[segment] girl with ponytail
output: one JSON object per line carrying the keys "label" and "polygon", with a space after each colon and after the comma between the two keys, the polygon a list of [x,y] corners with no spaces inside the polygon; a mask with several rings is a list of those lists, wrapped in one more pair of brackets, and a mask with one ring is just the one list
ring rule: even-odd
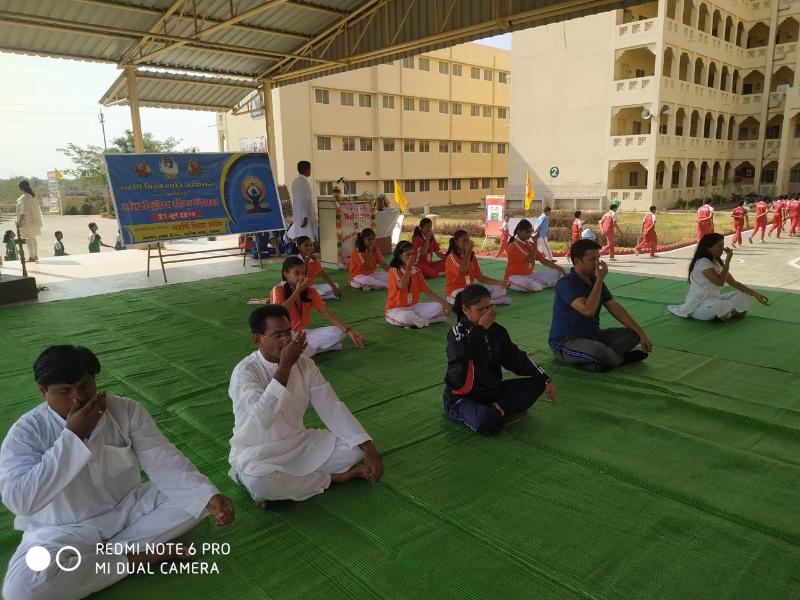
{"label": "girl with ponytail", "polygon": [[[357,235],[354,247],[350,258],[348,280],[352,287],[366,291],[374,289],[385,289],[388,285],[387,275],[389,268],[376,245],[376,233],[370,228],[366,228]],[[380,266],[385,272],[376,271],[376,266]]]}
{"label": "girl with ponytail", "polygon": [[[536,292],[548,287],[554,287],[560,276],[566,274],[565,270],[560,266],[546,258],[537,248],[538,239],[536,235],[532,237],[533,229],[531,222],[523,218],[517,225],[510,240],[508,252],[508,260],[504,276],[510,283],[511,289],[523,292]],[[547,268],[546,270],[534,271],[536,259]]]}
{"label": "girl with ponytail", "polygon": [[[292,245],[291,254],[297,256],[303,260],[306,266],[306,276],[310,286],[315,288],[320,295],[325,300],[341,299],[341,293],[337,285],[328,275],[325,271],[317,255],[314,254],[314,244],[308,236],[300,236],[292,241]],[[319,276],[326,282],[321,284],[316,284],[316,277]]]}
{"label": "girl with ponytail", "polygon": [[[389,324],[410,328],[424,327],[437,322],[446,321],[450,310],[446,302],[430,289],[424,277],[414,264],[416,253],[411,243],[407,241],[401,241],[396,246],[390,266],[390,271],[388,277],[388,291],[385,309],[385,318]],[[431,298],[432,302],[419,302],[421,291]]]}
{"label": "girl with ponytail", "polygon": [[427,278],[437,277],[442,275],[445,271],[445,264],[444,260],[433,261],[434,254],[441,259],[445,259],[445,255],[442,251],[432,232],[432,222],[430,218],[425,217],[420,220],[419,224],[413,231],[411,242],[416,252],[416,266],[423,274]]}
{"label": "girl with ponytail", "polygon": [[[457,323],[447,334],[447,357],[448,361],[443,398],[443,408],[448,417],[471,428],[475,432],[489,435],[497,432],[504,427],[505,416],[527,410],[544,392],[551,403],[556,399],[555,385],[543,369],[522,350],[512,342],[506,329],[496,323],[496,309],[491,303],[491,295],[488,288],[472,283],[456,295],[454,305]],[[521,377],[516,379],[503,380],[502,368]]]}
{"label": "girl with ponytail", "polygon": [[[269,296],[269,304],[281,304],[288,310],[292,329],[295,334],[306,331],[307,348],[304,354],[309,357],[313,356],[317,353],[341,349],[344,337],[349,336],[357,347],[362,348],[364,344],[362,335],[343,324],[337,316],[327,308],[319,293],[309,282],[306,276],[306,265],[304,260],[297,256],[290,256],[284,261],[282,269],[282,282],[273,287]],[[312,307],[333,324],[331,326],[308,329]]]}
{"label": "girl with ponytail", "polygon": [[511,300],[507,297],[506,292],[509,282],[497,280],[484,275],[473,252],[473,244],[467,231],[458,229],[450,240],[448,251],[445,259],[446,267],[446,281],[445,290],[447,301],[453,305],[457,293],[469,285],[477,281],[487,284],[493,304],[510,304]]}

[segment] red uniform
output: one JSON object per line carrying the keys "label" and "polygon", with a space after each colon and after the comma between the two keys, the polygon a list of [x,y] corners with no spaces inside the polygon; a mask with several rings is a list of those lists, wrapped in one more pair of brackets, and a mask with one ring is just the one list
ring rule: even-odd
{"label": "red uniform", "polygon": [[773,231],[777,230],[777,237],[780,238],[783,227],[784,219],[784,204],[782,200],[777,200],[773,202],[772,209],[774,212],[772,225],[768,232],[768,236],[771,236]]}
{"label": "red uniform", "polygon": [[577,218],[575,218],[572,224],[571,240],[574,242],[581,240],[581,229],[582,225],[581,221]]}
{"label": "red uniform", "polygon": [[788,201],[788,210],[790,222],[790,228],[789,235],[795,235],[797,230],[800,225],[800,200],[796,199]]}
{"label": "red uniform", "polygon": [[768,206],[765,201],[761,200],[756,204],[755,215],[755,223],[749,239],[751,240],[759,230],[761,231],[760,238],[762,242],[763,242],[767,224],[767,218]]}
{"label": "red uniform", "polygon": [[433,257],[434,253],[442,252],[440,246],[436,240],[432,236],[428,244],[428,251],[424,255],[421,251],[425,241],[419,236],[413,236],[411,243],[417,253],[416,264],[417,269],[427,278],[436,277],[441,276],[445,271],[446,262],[443,260],[433,261]]}
{"label": "red uniform", "polygon": [[506,253],[507,253],[509,240],[510,236],[509,233],[508,222],[504,221],[501,226],[500,245],[499,249],[495,256],[499,257]]}
{"label": "red uniform", "polygon": [[651,257],[655,256],[655,252],[657,247],[657,236],[655,228],[656,219],[656,215],[650,212],[648,212],[643,219],[641,240],[636,249],[640,252],[648,250]]}
{"label": "red uniform", "polygon": [[738,243],[740,247],[742,244],[742,233],[745,223],[745,218],[748,211],[743,207],[738,206],[733,209],[732,214],[734,229],[734,233],[732,243],[734,246]]}
{"label": "red uniform", "polygon": [[606,239],[606,243],[601,250],[601,254],[609,253],[611,259],[613,259],[615,255],[615,234],[616,212],[609,209],[603,216],[600,221],[601,226]]}
{"label": "red uniform", "polygon": [[708,205],[702,205],[698,210],[697,214],[698,218],[697,227],[697,241],[699,242],[704,235],[714,232],[713,213],[713,209]]}

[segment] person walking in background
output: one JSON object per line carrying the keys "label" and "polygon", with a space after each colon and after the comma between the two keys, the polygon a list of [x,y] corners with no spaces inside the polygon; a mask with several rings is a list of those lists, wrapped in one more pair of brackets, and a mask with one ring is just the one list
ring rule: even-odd
{"label": "person walking in background", "polygon": [[99,233],[97,223],[92,222],[87,225],[90,231],[88,239],[88,247],[89,253],[99,253],[101,246],[113,249],[113,247],[103,242]]}
{"label": "person walking in background", "polygon": [[763,244],[764,240],[764,235],[766,231],[767,222],[768,204],[763,198],[757,202],[755,209],[755,225],[748,239],[751,244],[753,243],[753,238],[760,230],[760,239]]}
{"label": "person walking in background", "polygon": [[13,230],[7,230],[4,235],[3,239],[3,243],[5,247],[5,261],[17,261],[18,259],[16,246],[16,242],[15,240],[16,236]]}
{"label": "person walking in background", "polygon": [[507,254],[508,247],[510,235],[509,230],[509,218],[506,212],[500,229],[500,245],[499,249],[495,255],[497,257]]}
{"label": "person walking in background", "polygon": [[551,211],[551,207],[547,206],[543,209],[542,215],[541,213],[534,223],[533,236],[538,239],[537,246],[547,258],[549,261],[555,261],[549,243],[548,235],[549,229],[549,218]]}
{"label": "person walking in background", "polygon": [[650,206],[649,212],[644,216],[642,224],[641,240],[634,250],[637,257],[640,252],[649,250],[649,257],[656,257],[655,253],[657,246],[657,236],[655,228],[656,220],[656,206]]}
{"label": "person walking in background", "polygon": [[744,201],[739,201],[737,205],[733,210],[731,214],[732,216],[734,228],[734,234],[732,240],[732,245],[735,246],[737,245],[742,246],[742,233],[745,226],[749,226],[749,220],[747,208],[744,208]]}
{"label": "person walking in background", "polygon": [[63,240],[63,233],[60,231],[56,231],[55,234],[54,252],[54,256],[67,256],[64,245]]}
{"label": "person walking in background", "polygon": [[795,236],[797,230],[800,225],[800,199],[796,198],[793,198],[788,201],[788,214],[790,222],[789,236]]}
{"label": "person walking in background", "polygon": [[18,187],[24,193],[16,200],[16,223],[21,237],[25,239],[28,249],[28,255],[27,259],[30,263],[38,261],[38,238],[41,234],[43,219],[41,209],[29,182],[26,179],[19,182]]}
{"label": "person walking in background", "polygon": [[714,231],[714,221],[713,223],[714,212],[708,200],[706,199],[697,211],[697,221],[696,236],[698,243],[703,236]]}
{"label": "person walking in background", "polygon": [[581,239],[582,223],[580,219],[582,213],[579,210],[574,212],[574,219],[572,224],[571,237],[572,243]]}
{"label": "person walking in background", "polygon": [[609,253],[609,260],[616,260],[615,255],[615,232],[623,233],[617,223],[617,216],[616,212],[618,208],[618,204],[612,204],[607,212],[603,216],[600,221],[601,228],[606,239],[606,244],[600,249],[600,254]]}
{"label": "person walking in background", "polygon": [[772,233],[777,230],[776,238],[780,238],[783,229],[785,216],[784,213],[784,203],[782,199],[777,199],[772,204],[771,210],[773,211],[773,221],[771,226],[767,233],[768,237],[771,237]]}

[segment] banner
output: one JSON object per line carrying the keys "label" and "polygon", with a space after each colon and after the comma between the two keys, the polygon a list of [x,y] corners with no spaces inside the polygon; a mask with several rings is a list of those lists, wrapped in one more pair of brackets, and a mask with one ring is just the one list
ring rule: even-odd
{"label": "banner", "polygon": [[155,154],[108,154],[104,156],[117,216],[124,245],[211,235],[247,233],[286,229],[268,156],[264,153],[187,153]]}
{"label": "banner", "polygon": [[347,201],[337,203],[336,214],[336,222],[339,265],[344,268],[348,268],[354,243],[357,235],[365,228],[376,228],[372,203],[368,201]]}
{"label": "banner", "polygon": [[501,234],[501,228],[505,215],[505,196],[501,195],[490,195],[485,197],[485,236],[499,237]]}

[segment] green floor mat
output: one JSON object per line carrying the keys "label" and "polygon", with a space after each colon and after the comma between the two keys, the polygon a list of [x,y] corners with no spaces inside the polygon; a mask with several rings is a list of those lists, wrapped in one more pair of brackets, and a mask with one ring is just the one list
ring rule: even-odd
{"label": "green floor mat", "polygon": [[[646,328],[656,347],[649,360],[606,374],[588,374],[555,364],[547,344],[553,292],[509,293],[514,304],[499,308],[499,322],[555,377],[560,399],[554,406],[542,400],[494,437],[481,437],[443,417],[441,406],[446,324],[413,331],[390,326],[383,320],[384,293],[343,289],[344,300],[327,304],[344,321],[364,333],[368,346],[359,351],[347,340],[342,351],[319,355],[316,361],[337,392],[372,435],[385,458],[386,476],[379,485],[353,481],[303,503],[279,503],[269,512],[260,511],[227,476],[228,442],[234,422],[226,389],[233,366],[253,348],[247,328],[248,297],[264,296],[280,276],[275,265],[260,273],[17,308],[0,309],[0,340],[5,351],[0,372],[0,434],[39,401],[30,366],[44,345],[75,342],[93,348],[104,366],[98,383],[110,392],[135,398],[149,410],[167,436],[238,505],[237,521],[219,530],[206,520],[185,537],[186,542],[229,542],[232,554],[217,559],[220,575],[133,576],[94,596],[98,598],[215,598],[300,600],[361,599],[677,599],[792,599],[800,596],[800,347],[800,295],[776,294],[770,307],[755,306],[745,320],[723,324],[694,322],[668,315],[665,305],[683,301],[686,282],[611,273],[608,282],[613,293]],[[8,510],[0,509],[0,573],[20,540]],[[504,262],[483,260],[485,274],[501,277]],[[311,411],[308,426],[321,423]],[[443,294],[441,278],[431,288]]]}

